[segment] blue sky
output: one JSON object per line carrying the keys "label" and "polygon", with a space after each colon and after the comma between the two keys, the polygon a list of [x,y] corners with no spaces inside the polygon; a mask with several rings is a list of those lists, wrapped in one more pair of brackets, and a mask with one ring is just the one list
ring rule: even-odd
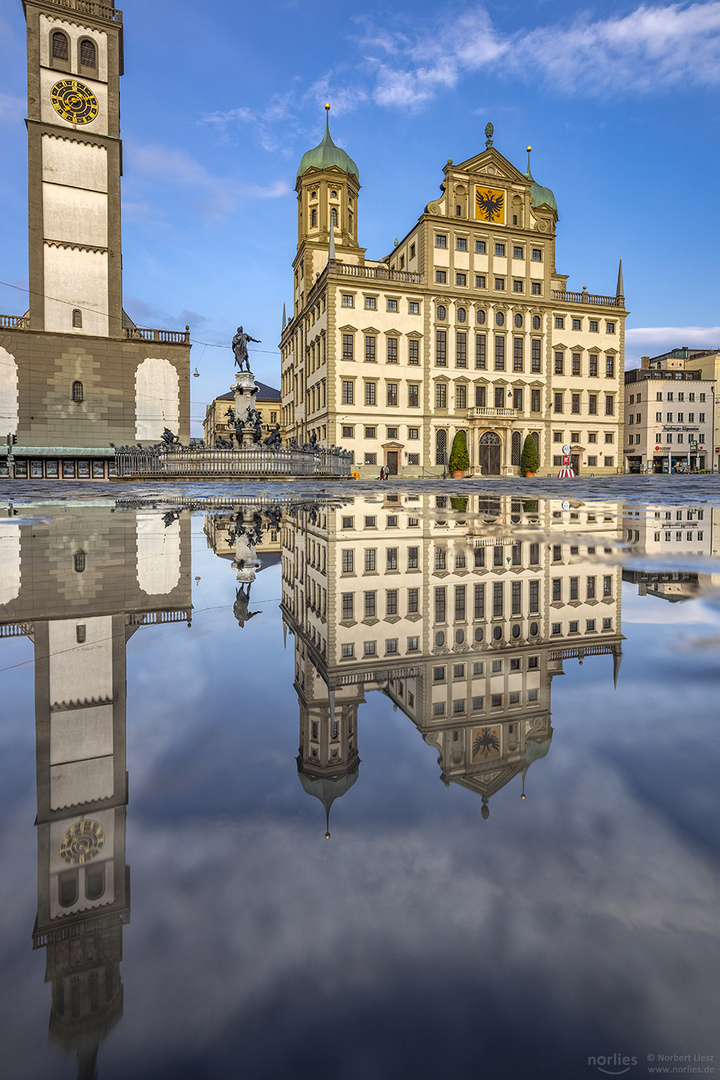
{"label": "blue sky", "polygon": [[[200,421],[210,398],[227,390],[233,373],[229,340],[238,321],[263,343],[253,348],[252,367],[261,380],[279,386],[279,337],[283,302],[291,303],[291,264],[296,242],[295,174],[301,155],[322,138],[325,100],[332,102],[331,133],[359,164],[360,176],[359,235],[371,258],[386,255],[436,194],[448,156],[461,161],[483,148],[486,121],[495,123],[495,146],[524,170],[526,144],[532,144],[534,177],[555,191],[559,208],[557,266],[575,289],[614,293],[618,257],[623,257],[628,308],[627,367],[635,366],[640,355],[680,345],[720,345],[716,257],[720,236],[716,207],[720,124],[720,2],[655,4],[534,2],[429,4],[425,0],[367,3],[360,9],[317,0],[270,0],[254,5],[218,0],[206,6],[184,0],[125,3],[125,73],[122,83],[124,285],[126,309],[139,325],[182,329],[189,322],[200,379],[193,380],[193,419]],[[4,211],[0,235],[0,280],[22,289],[27,287],[25,84],[24,22],[20,0],[0,0],[0,197]],[[25,311],[25,294],[0,284],[0,314]]]}

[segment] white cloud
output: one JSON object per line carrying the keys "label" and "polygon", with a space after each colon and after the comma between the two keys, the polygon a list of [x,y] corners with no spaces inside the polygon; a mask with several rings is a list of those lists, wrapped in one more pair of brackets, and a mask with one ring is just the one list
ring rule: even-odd
{"label": "white cloud", "polygon": [[[720,82],[720,1],[707,3],[680,3],[658,6],[642,5],[628,15],[595,20],[586,14],[569,23],[523,30],[504,36],[494,27],[488,13],[482,7],[456,20],[450,31],[426,26],[412,42],[399,33],[392,38],[367,32],[357,43],[374,73],[373,98],[378,105],[415,110],[443,89],[454,87],[462,77],[484,69],[529,80],[541,79],[563,93],[621,94],[665,89],[674,85],[715,86]],[[393,67],[387,64],[388,55],[393,55]]]}
{"label": "white cloud", "polygon": [[679,347],[687,346],[691,348],[720,348],[720,326],[701,327],[693,326],[665,327],[644,327],[628,328],[626,332],[626,369],[637,365],[642,355],[657,355]]}

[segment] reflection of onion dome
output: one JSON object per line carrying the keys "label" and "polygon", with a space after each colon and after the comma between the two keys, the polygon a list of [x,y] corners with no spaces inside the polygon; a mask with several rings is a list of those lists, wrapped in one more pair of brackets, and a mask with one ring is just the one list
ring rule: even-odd
{"label": "reflection of onion dome", "polygon": [[330,839],[329,822],[330,808],[335,799],[345,794],[357,780],[359,761],[356,759],[350,770],[336,777],[326,776],[311,776],[303,771],[301,759],[298,758],[298,771],[301,784],[306,793],[312,795],[321,801],[326,810],[326,839]]}
{"label": "reflection of onion dome", "polygon": [[534,179],[531,172],[530,163],[530,155],[531,147],[528,147],[528,167],[525,176],[532,182],[530,190],[531,202],[533,207],[538,208],[546,206],[557,214],[558,209],[555,197],[551,189],[538,184]]}
{"label": "reflection of onion dome", "polygon": [[353,176],[359,181],[359,170],[355,163],[344,150],[334,144],[329,132],[329,106],[326,106],[326,132],[320,144],[303,155],[297,174],[298,179],[311,168],[323,170],[336,166],[346,173]]}
{"label": "reflection of onion dome", "polygon": [[525,749],[525,756],[526,764],[522,771],[522,790],[521,799],[525,800],[525,779],[530,765],[535,761],[546,756],[549,751],[553,736],[552,729],[545,739],[537,740],[529,737]]}

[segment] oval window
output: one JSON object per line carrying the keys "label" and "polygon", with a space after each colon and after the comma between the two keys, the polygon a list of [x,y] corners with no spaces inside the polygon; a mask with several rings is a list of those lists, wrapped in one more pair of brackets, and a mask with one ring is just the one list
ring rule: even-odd
{"label": "oval window", "polygon": [[465,308],[461,307],[457,311],[457,318],[459,322],[464,323],[466,320],[466,312]]}
{"label": "oval window", "polygon": [[493,636],[495,640],[501,640],[503,633],[501,626],[496,626],[493,631]]}
{"label": "oval window", "polygon": [[481,325],[485,324],[486,320],[486,314],[484,310],[478,310],[477,313],[477,319],[476,317],[477,324]]}
{"label": "oval window", "polygon": [[436,646],[440,647],[444,645],[445,641],[445,637],[444,632],[440,631],[436,633],[435,642]]}
{"label": "oval window", "polygon": [[500,327],[504,325],[505,319],[505,315],[501,312],[497,312],[495,318],[496,325]]}
{"label": "oval window", "polygon": [[483,630],[481,627],[477,627],[474,632],[475,642],[482,642],[484,635]]}
{"label": "oval window", "polygon": [[445,320],[446,316],[446,308],[441,305],[437,307],[437,318],[441,320]]}
{"label": "oval window", "polygon": [[521,314],[516,314],[514,318],[514,323],[516,328],[522,328],[523,324],[523,318]]}
{"label": "oval window", "polygon": [[532,321],[533,329],[535,330],[539,330],[541,326],[541,320],[539,316],[534,316]]}

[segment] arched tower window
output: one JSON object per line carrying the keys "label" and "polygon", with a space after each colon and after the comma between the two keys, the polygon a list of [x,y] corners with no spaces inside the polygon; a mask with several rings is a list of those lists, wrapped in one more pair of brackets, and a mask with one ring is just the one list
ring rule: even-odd
{"label": "arched tower window", "polygon": [[331,223],[332,227],[337,227],[338,222],[337,213],[337,209],[332,207],[331,212]]}
{"label": "arched tower window", "polygon": [[82,382],[78,380],[73,382],[72,389],[72,400],[77,403],[81,403],[84,399],[84,390]]}
{"label": "arched tower window", "polygon": [[83,324],[82,323],[82,313],[80,309],[74,309],[72,315],[72,324],[73,328],[81,328]]}
{"label": "arched tower window", "polygon": [[81,40],[80,45],[80,62],[81,66],[95,68],[97,65],[97,51],[95,43],[91,40],[86,38]]}
{"label": "arched tower window", "polygon": [[317,210],[313,209],[311,212],[311,227],[317,227]]}
{"label": "arched tower window", "polygon": [[87,868],[85,876],[85,894],[88,900],[96,900],[100,898],[105,890],[105,872],[104,863]]}
{"label": "arched tower window", "polygon": [[539,454],[540,448],[540,441],[539,432],[535,431],[530,433],[535,443],[537,449]]}
{"label": "arched tower window", "polygon": [[79,573],[84,571],[86,566],[86,556],[84,552],[77,552],[74,556],[74,570]]}
{"label": "arched tower window", "polygon": [[58,901],[61,906],[67,908],[72,906],[77,902],[78,896],[78,870],[72,870],[60,874],[58,878]]}
{"label": "arched tower window", "polygon": [[69,58],[69,46],[67,36],[61,31],[53,31],[51,38],[51,51],[53,59],[67,61]]}

